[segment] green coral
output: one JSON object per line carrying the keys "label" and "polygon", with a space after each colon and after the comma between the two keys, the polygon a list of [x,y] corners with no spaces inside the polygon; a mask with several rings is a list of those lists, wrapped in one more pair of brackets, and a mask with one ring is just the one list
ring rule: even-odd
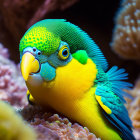
{"label": "green coral", "polygon": [[25,121],[23,121],[21,117],[20,118],[20,114],[19,116],[10,105],[2,101],[0,101],[0,140],[36,140],[36,136],[35,133],[31,127],[27,125]]}

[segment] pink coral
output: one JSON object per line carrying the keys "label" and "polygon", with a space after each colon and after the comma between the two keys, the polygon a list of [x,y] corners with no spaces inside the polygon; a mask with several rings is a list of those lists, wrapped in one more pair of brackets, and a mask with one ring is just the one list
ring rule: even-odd
{"label": "pink coral", "polygon": [[126,106],[129,112],[130,118],[132,119],[133,125],[135,128],[139,128],[140,130],[140,78],[136,83],[136,84],[133,90],[127,91],[130,95],[133,95],[131,96],[135,98],[133,100],[127,99],[126,99],[128,104]]}
{"label": "pink coral", "polygon": [[131,96],[135,98],[132,100],[128,99],[127,97],[126,101],[127,100],[126,108],[127,106],[128,111],[134,127],[135,128],[134,130],[134,134],[137,140],[140,140],[140,78],[136,83],[134,89],[127,91],[130,95],[133,95]]}
{"label": "pink coral", "polygon": [[[64,139],[73,140],[77,139],[90,140],[97,140],[96,136],[92,133],[90,133],[88,129],[86,127],[84,128],[78,124],[76,123],[72,124],[67,118],[61,116],[60,118],[58,114],[48,113],[47,114],[45,109],[44,111],[41,107],[36,107],[28,106],[24,108],[21,113],[24,118],[34,127],[37,132],[38,136],[38,140],[43,140],[47,139],[51,140],[56,139]],[[30,114],[30,115],[27,114],[31,113]]]}
{"label": "pink coral", "polygon": [[8,49],[3,47],[3,46],[0,42],[0,55],[1,55],[6,58],[10,57],[9,56]]}
{"label": "pink coral", "polygon": [[16,107],[20,107],[20,108],[26,105],[27,104],[26,97],[26,91],[27,89],[24,82],[22,77],[21,76],[19,68],[18,68],[19,66],[14,64],[13,62],[8,59],[9,53],[8,55],[8,50],[6,49],[1,45],[0,48],[1,51],[0,56],[0,99],[3,100],[7,101],[12,105]]}
{"label": "pink coral", "polygon": [[136,129],[133,131],[134,137],[135,135],[136,140],[140,140],[140,129]]}

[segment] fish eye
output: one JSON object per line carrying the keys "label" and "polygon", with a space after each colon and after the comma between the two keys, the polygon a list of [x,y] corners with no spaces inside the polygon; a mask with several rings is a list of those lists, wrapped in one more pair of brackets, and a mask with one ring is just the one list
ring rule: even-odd
{"label": "fish eye", "polygon": [[65,45],[61,47],[58,53],[59,58],[63,60],[67,59],[69,56],[69,50],[67,46]]}
{"label": "fish eye", "polygon": [[62,51],[62,55],[65,57],[68,55],[68,51],[69,50],[65,49]]}

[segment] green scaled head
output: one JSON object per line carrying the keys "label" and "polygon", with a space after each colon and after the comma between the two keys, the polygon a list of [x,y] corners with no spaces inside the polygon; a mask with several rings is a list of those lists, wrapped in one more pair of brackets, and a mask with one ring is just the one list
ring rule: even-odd
{"label": "green scaled head", "polygon": [[40,24],[35,24],[37,25],[32,26],[25,34],[21,40],[20,43],[20,47],[19,49],[21,53],[26,47],[34,47],[41,51],[42,53],[47,55],[51,54],[55,52],[59,46],[60,42],[60,37],[55,35],[55,34],[47,30],[48,29],[44,26],[40,26]]}
{"label": "green scaled head", "polygon": [[47,19],[40,21],[35,24],[27,31],[23,37],[20,42],[20,46],[19,49],[21,53],[26,47],[35,47],[39,50],[44,54],[49,55],[53,53],[59,48],[61,40],[67,43],[69,45],[70,49],[70,53],[72,54],[79,50],[85,50],[90,58],[95,62],[97,66],[99,66],[105,71],[107,70],[108,66],[107,62],[98,46],[95,43],[89,36],[87,33],[82,30],[77,26],[63,19]]}

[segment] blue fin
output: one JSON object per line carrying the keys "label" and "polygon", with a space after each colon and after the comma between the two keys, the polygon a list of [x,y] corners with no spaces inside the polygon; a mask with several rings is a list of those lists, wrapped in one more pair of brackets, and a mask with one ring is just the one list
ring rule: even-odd
{"label": "blue fin", "polygon": [[126,96],[132,99],[132,96],[131,96],[127,93],[124,91],[122,90],[125,89],[131,89],[132,85],[133,86],[132,84],[125,81],[121,81],[121,80],[125,80],[129,78],[127,77],[128,75],[129,74],[125,73],[125,69],[121,68],[123,69],[118,69],[118,67],[116,66],[114,66],[106,73],[108,77],[108,80],[111,82],[112,86],[112,91],[121,98],[121,100],[125,102],[125,99],[124,101],[123,96]]}
{"label": "blue fin", "polygon": [[[132,132],[132,127],[133,129],[132,123],[129,117],[128,112],[124,105],[125,101],[123,97],[125,95],[127,95],[128,94],[124,92],[123,89],[130,89],[132,86],[133,85],[127,82],[121,80],[123,80],[129,79],[127,78],[128,74],[126,72],[125,74],[125,69],[118,69],[118,67],[117,66],[113,66],[108,72],[104,73],[102,69],[98,69],[98,73],[96,83],[95,85],[97,86],[95,93],[95,97],[97,101],[100,105],[106,118],[120,131],[121,135],[121,137],[125,140],[135,140],[135,139]],[[97,100],[96,96],[100,96],[101,100],[100,102],[98,97],[98,99]],[[105,108],[108,108],[112,111],[109,111]]]}

